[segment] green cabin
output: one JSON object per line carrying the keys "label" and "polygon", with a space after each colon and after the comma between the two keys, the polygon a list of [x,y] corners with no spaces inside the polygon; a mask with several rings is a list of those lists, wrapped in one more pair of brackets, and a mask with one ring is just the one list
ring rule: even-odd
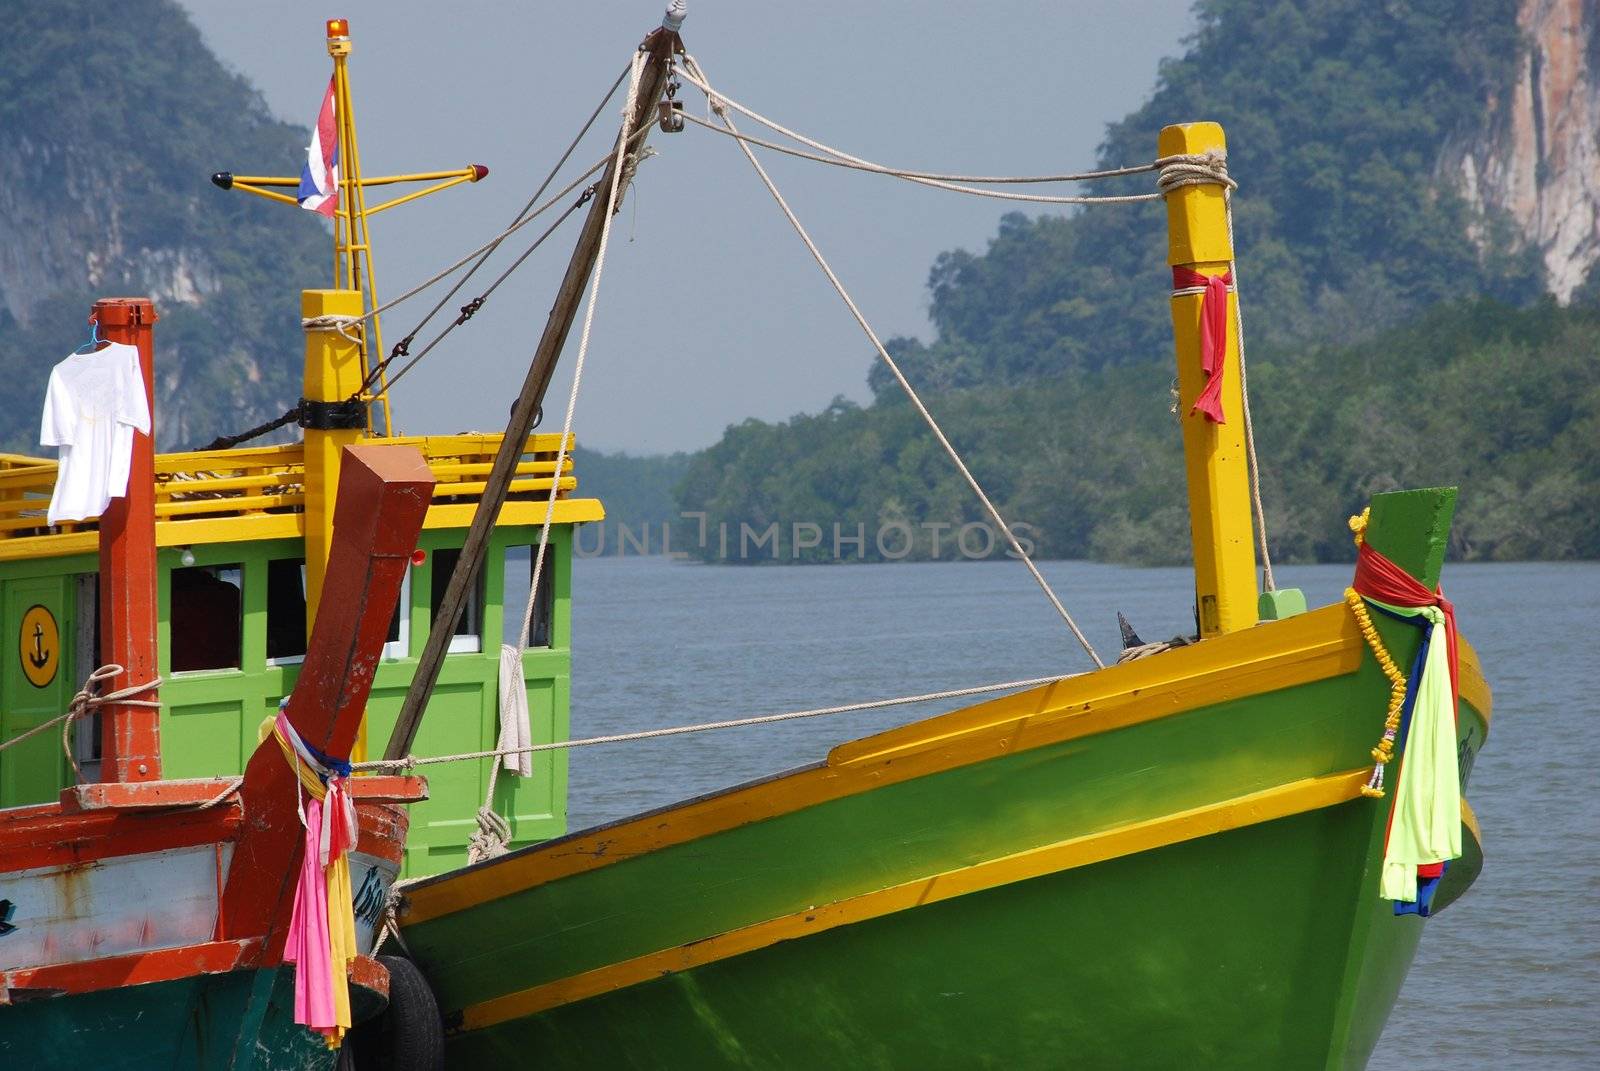
{"label": "green cabin", "polygon": [[[259,726],[293,688],[305,649],[307,629],[307,535],[325,504],[308,492],[304,444],[157,455],[155,483],[162,777],[197,778],[239,774],[258,741]],[[64,712],[89,673],[99,666],[98,536],[94,522],[47,527],[44,511],[55,480],[56,461],[0,454],[0,626],[14,654],[0,660],[0,739],[8,739]],[[557,463],[559,435],[531,435],[469,606],[459,622],[412,752],[426,756],[494,749],[499,732],[498,687],[501,644],[516,643],[530,595],[531,564]],[[428,437],[363,436],[360,441],[411,444],[422,451],[438,481],[418,552],[413,558],[368,707],[366,738],[372,758],[380,755],[401,705],[501,437],[495,434]],[[546,559],[523,659],[533,742],[566,738],[569,726],[571,554],[575,524],[604,518],[599,501],[577,498],[570,457],[563,464]],[[429,799],[413,805],[403,874],[424,876],[462,865],[489,779],[489,760],[428,765]],[[97,781],[101,741],[93,718],[73,722],[70,741],[76,774],[58,732],[45,732],[0,754],[0,807],[52,800],[76,777]],[[535,753],[531,778],[500,772],[494,809],[509,821],[514,846],[548,839],[566,832],[567,753]]]}

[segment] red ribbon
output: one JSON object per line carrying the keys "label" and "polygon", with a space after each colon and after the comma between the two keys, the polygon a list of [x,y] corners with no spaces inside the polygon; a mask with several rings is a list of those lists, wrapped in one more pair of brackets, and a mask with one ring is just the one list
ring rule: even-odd
{"label": "red ribbon", "polygon": [[1444,615],[1448,661],[1452,692],[1452,710],[1457,711],[1459,702],[1457,632],[1454,608],[1438,589],[1431,591],[1364,540],[1359,545],[1353,588],[1362,596],[1405,608],[1438,607]]}
{"label": "red ribbon", "polygon": [[1201,331],[1201,366],[1207,379],[1191,410],[1202,414],[1216,424],[1225,423],[1220,397],[1226,348],[1228,303],[1227,290],[1232,284],[1231,271],[1209,276],[1182,266],[1172,266],[1173,286],[1177,291],[1203,288],[1200,311]]}

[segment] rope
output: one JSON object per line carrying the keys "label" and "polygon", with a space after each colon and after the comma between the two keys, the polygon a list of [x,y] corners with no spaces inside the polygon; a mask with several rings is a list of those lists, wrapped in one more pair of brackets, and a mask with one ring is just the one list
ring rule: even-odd
{"label": "rope", "polygon": [[302,329],[308,332],[335,332],[352,344],[359,344],[360,338],[349,333],[349,328],[363,322],[365,317],[330,315],[302,318],[301,323]]}
{"label": "rope", "polygon": [[[609,153],[589,167],[554,195],[524,217],[435,274],[392,300],[362,315],[349,318],[349,324],[364,323],[445,279],[475,258],[492,251],[508,237],[531,223],[581,185],[584,181],[611,162]],[[235,435],[219,437],[202,449],[208,450],[227,449],[283,426],[299,418],[300,410],[298,404],[276,419]],[[408,335],[399,342],[389,356],[375,366],[350,400],[358,400],[397,357],[406,356],[414,335]],[[390,387],[459,323],[453,323],[438,335],[415,360],[407,363],[390,381]],[[515,262],[518,266],[548,235],[547,231]],[[648,132],[648,126],[632,135],[637,139]]]}
{"label": "rope", "polygon": [[[1102,196],[1024,194],[982,189],[978,187],[922,177],[917,173],[810,153],[776,142],[729,130],[689,113],[681,116],[696,125],[731,138],[741,143],[760,146],[794,157],[838,167],[899,178],[922,185],[977,196],[1003,200],[1035,203],[1079,205],[1135,203],[1159,200],[1160,194],[1145,194]],[[1018,182],[1041,181],[1029,178],[989,180]],[[1154,165],[1146,165],[1129,171],[1147,171],[1155,169]]]}
{"label": "rope", "polygon": [[[606,210],[602,216],[598,249],[574,369],[555,468],[532,570],[529,602],[524,613],[518,644],[516,665],[520,669],[520,652],[527,644],[531,620],[560,484],[559,476],[564,467],[592,329],[618,197],[632,171],[628,169],[629,149],[633,133],[630,129],[637,102],[646,53],[636,51],[630,64],[629,87],[613,157],[612,173],[618,177],[608,185]],[[484,805],[477,812],[478,831],[470,839],[468,849],[469,865],[505,853],[511,835],[509,824],[492,809],[500,764],[497,759],[491,765]]]}
{"label": "rope", "polygon": [[[533,210],[534,206],[589,131],[628,73],[626,67],[606,91],[586,121],[539,186],[513,219],[512,225],[520,224]],[[509,233],[509,229],[505,235],[490,242],[484,249],[467,271],[421,319],[405,337],[403,343],[415,337],[461,289],[497,250]],[[369,374],[365,389],[377,380],[374,375]],[[527,256],[526,252],[518,263]]]}
{"label": "rope", "polygon": [[[523,263],[575,209],[587,203],[597,187],[597,182],[587,187],[576,203],[549,228],[482,294],[461,308],[462,315],[442,330],[428,345],[388,381],[390,387],[407,371],[412,368],[445,337],[472,317],[488,297],[508,275]],[[446,275],[532,221],[573,191],[586,179],[609,164],[612,158],[607,154],[524,219],[503,231],[501,235],[463,257],[438,277]],[[402,339],[368,377],[354,397],[369,389],[379,373],[397,358],[408,355],[409,343],[414,340],[415,330]],[[651,127],[647,125],[631,135],[630,143],[647,135]]]}
{"label": "rope", "polygon": [[0,753],[58,725],[62,725],[62,747],[77,779],[81,781],[81,771],[70,746],[69,731],[72,723],[86,714],[108,704],[160,709],[160,701],[131,698],[158,688],[161,683],[160,676],[144,684],[134,685],[103,694],[94,691],[98,686],[124,673],[124,667],[117,664],[105,664],[89,674],[83,686],[70,700],[66,711],[62,714],[0,743]]}
{"label": "rope", "polygon": [[225,450],[297,421],[302,413],[302,406],[298,402],[278,417],[234,435],[218,437],[202,448],[206,451]]}
{"label": "rope", "polygon": [[374,760],[352,764],[353,770],[408,770],[418,767],[452,762],[478,760],[510,754],[523,754],[662,738],[693,733],[780,723],[788,721],[958,698],[1000,691],[1008,691],[1056,683],[1079,675],[1067,674],[1021,680],[821,708],[617,734],[535,744],[524,748],[482,751],[419,758],[414,756],[393,760]]}
{"label": "rope", "polygon": [[[684,116],[718,133],[806,160],[863,171],[871,171],[906,179],[929,179],[935,183],[971,183],[1001,186],[1008,184],[1087,183],[1096,179],[1121,178],[1127,174],[1147,174],[1160,168],[1160,162],[1141,163],[1098,171],[1064,171],[1060,174],[950,174],[943,171],[918,171],[871,162],[805,137],[767,120],[721,94],[711,94],[720,101],[743,112],[755,121],[819,149],[828,155],[815,154],[771,141],[765,141],[750,134],[734,133],[693,115]],[[690,81],[704,92],[704,87],[690,77]]]}
{"label": "rope", "polygon": [[[592,185],[574,202],[525,250],[507,268],[483,293],[463,307],[460,316],[436,335],[415,355],[410,355],[408,345],[415,332],[407,336],[381,364],[384,368],[395,358],[403,355],[410,356],[410,360],[388,379],[388,388],[392,389],[399,380],[419,363],[456,328],[463,324],[474,315],[491,294],[539,248],[578,208],[587,203],[593,191]],[[369,381],[361,387],[362,392],[371,386]]]}
{"label": "rope", "polygon": [[[1267,527],[1261,491],[1260,472],[1257,456],[1251,411],[1242,316],[1242,301],[1238,296],[1238,271],[1236,259],[1230,258],[1230,274],[1234,281],[1234,316],[1239,359],[1242,405],[1250,487],[1263,569],[1263,588],[1270,592],[1276,589],[1270,553]],[[1234,252],[1234,234],[1232,210],[1232,195],[1235,185],[1228,185],[1224,197],[1230,252]]]}
{"label": "rope", "polygon": [[[1104,664],[1084,634],[1018,540],[987,494],[963,461],[900,368],[881,341],[748,145],[739,142],[741,149],[789,221],[904,391],[1012,548],[1095,665],[1103,668]],[[685,54],[684,63],[704,73],[693,57]],[[732,127],[732,121],[725,111],[718,111],[723,123]],[[720,99],[708,90],[708,100]]]}
{"label": "rope", "polygon": [[1220,184],[1230,193],[1237,188],[1237,182],[1228,175],[1226,167],[1226,153],[1220,150],[1212,150],[1202,154],[1180,154],[1157,161],[1160,165],[1157,183],[1159,195],[1163,197],[1177,189],[1193,185]]}

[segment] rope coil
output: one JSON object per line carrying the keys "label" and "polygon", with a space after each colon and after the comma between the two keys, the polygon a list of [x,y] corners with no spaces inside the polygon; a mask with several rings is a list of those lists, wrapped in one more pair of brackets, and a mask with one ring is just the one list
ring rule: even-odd
{"label": "rope coil", "polygon": [[1227,156],[1225,150],[1215,149],[1202,154],[1180,154],[1156,160],[1158,169],[1157,185],[1160,196],[1164,197],[1174,191],[1187,186],[1216,184],[1221,185],[1230,193],[1238,188],[1238,183],[1229,176],[1227,168]]}
{"label": "rope coil", "polygon": [[351,344],[360,344],[360,338],[350,333],[350,328],[362,324],[366,317],[327,314],[318,316],[302,318],[301,323],[302,329],[308,332],[335,332]]}

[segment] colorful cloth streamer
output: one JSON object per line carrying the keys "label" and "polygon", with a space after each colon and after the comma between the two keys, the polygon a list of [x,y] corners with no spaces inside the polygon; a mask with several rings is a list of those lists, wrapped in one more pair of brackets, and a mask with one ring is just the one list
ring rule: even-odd
{"label": "colorful cloth streamer", "polygon": [[1413,674],[1408,697],[1409,715],[1404,730],[1398,782],[1386,840],[1380,891],[1386,899],[1417,904],[1419,868],[1431,868],[1461,855],[1460,783],[1457,756],[1458,663],[1454,607],[1437,591],[1430,591],[1362,539],[1353,587],[1366,601],[1398,617],[1421,618],[1427,634],[1420,672]]}
{"label": "colorful cloth streamer", "polygon": [[1226,423],[1220,397],[1226,353],[1228,306],[1227,295],[1232,284],[1231,271],[1209,276],[1182,266],[1172,266],[1174,296],[1197,291],[1202,293],[1200,314],[1201,368],[1208,377],[1191,410],[1218,424]]}
{"label": "colorful cloth streamer", "polygon": [[1395,901],[1393,910],[1396,916],[1407,914],[1415,914],[1425,918],[1431,916],[1433,909],[1433,901],[1444,873],[1448,870],[1449,862],[1428,866],[1418,866],[1418,880],[1417,898],[1415,902]]}
{"label": "colorful cloth streamer", "polygon": [[357,954],[348,855],[359,836],[355,811],[344,784],[351,771],[348,762],[331,759],[302,741],[281,707],[271,730],[300,784],[299,812],[304,830],[304,847],[284,956],[285,961],[296,965],[294,1020],[321,1034],[330,1049],[338,1048],[351,1022],[347,967]]}

